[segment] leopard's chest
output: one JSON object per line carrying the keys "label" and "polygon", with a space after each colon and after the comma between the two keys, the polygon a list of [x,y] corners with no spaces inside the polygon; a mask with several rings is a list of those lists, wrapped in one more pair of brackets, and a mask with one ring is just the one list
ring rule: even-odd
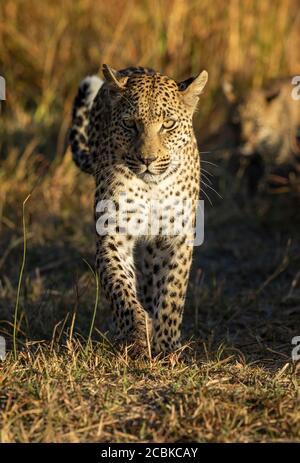
{"label": "leopard's chest", "polygon": [[120,214],[124,216],[129,222],[138,223],[141,218],[142,222],[147,217],[151,222],[154,217],[175,217],[181,214],[181,211],[188,211],[193,216],[196,207],[196,203],[199,196],[199,159],[196,155],[188,161],[190,162],[181,162],[178,167],[174,172],[162,179],[150,178],[142,179],[135,175],[128,169],[123,166],[110,170],[102,171],[102,174],[97,185],[95,199],[97,204],[102,201],[112,200]]}
{"label": "leopard's chest", "polygon": [[116,189],[117,194],[122,194],[128,198],[130,203],[135,201],[136,199],[148,201],[156,201],[163,205],[168,203],[170,199],[179,200],[187,200],[188,198],[192,199],[198,194],[199,176],[196,170],[194,173],[187,169],[169,177],[159,182],[146,182],[134,177],[133,178],[122,183],[124,187]]}

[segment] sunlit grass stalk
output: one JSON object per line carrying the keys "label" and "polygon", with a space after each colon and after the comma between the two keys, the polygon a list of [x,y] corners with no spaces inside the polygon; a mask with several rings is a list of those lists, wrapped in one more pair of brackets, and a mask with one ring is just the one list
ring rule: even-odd
{"label": "sunlit grass stalk", "polygon": [[16,340],[17,334],[17,326],[18,314],[20,299],[20,295],[23,276],[25,265],[26,260],[27,240],[26,227],[25,208],[26,202],[30,199],[31,193],[25,199],[23,203],[22,210],[23,237],[23,255],[22,262],[20,270],[18,284],[16,300],[14,316],[13,339],[13,348],[15,360],[17,357],[17,344]]}

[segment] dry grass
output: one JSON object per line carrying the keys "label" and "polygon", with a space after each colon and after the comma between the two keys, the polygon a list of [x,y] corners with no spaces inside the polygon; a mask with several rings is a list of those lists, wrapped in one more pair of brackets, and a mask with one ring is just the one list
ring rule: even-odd
{"label": "dry grass", "polygon": [[[103,61],[118,67],[134,64],[147,64],[180,78],[207,67],[211,78],[200,112],[202,135],[213,129],[221,78],[228,72],[242,72],[247,81],[258,83],[281,74],[300,73],[299,12],[297,1],[149,1],[111,1],[109,9],[105,3],[86,0],[73,2],[5,0],[0,6],[0,73],[6,77],[8,98],[1,118],[0,135],[0,334],[7,338],[9,351],[6,361],[0,364],[0,442],[141,441],[151,442],[202,441],[300,441],[299,367],[291,362],[291,338],[299,334],[299,271],[300,255],[298,203],[285,193],[276,198],[260,197],[253,201],[245,200],[242,178],[228,174],[226,163],[218,160],[219,168],[204,164],[214,174],[222,200],[212,196],[214,207],[206,206],[206,237],[204,245],[196,250],[184,321],[185,351],[165,359],[133,361],[115,352],[100,334],[109,328],[109,309],[101,297],[91,344],[87,342],[92,324],[96,292],[95,280],[84,259],[92,265],[94,256],[93,203],[93,181],[77,171],[65,146],[71,101],[78,81],[86,74],[97,70]],[[23,249],[22,204],[30,192],[25,211],[28,243],[17,318],[17,359],[13,354],[13,322]],[[209,162],[217,158],[209,154],[205,157]]]}
{"label": "dry grass", "polygon": [[296,375],[287,364],[275,375],[255,365],[246,365],[241,357],[223,352],[209,360],[196,360],[191,352],[189,361],[183,362],[173,356],[167,364],[159,361],[130,363],[127,367],[125,357],[117,358],[105,345],[99,344],[85,354],[82,343],[73,341],[66,343],[65,347],[51,349],[45,345],[36,347],[29,346],[16,360],[9,359],[1,374],[1,442],[46,442],[176,442],[289,441],[298,440],[300,435],[299,412],[299,400]]}

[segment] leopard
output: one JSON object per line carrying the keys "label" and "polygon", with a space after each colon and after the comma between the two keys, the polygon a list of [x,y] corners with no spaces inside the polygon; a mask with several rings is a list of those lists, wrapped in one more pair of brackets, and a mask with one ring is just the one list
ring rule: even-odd
{"label": "leopard", "polygon": [[281,176],[285,177],[290,173],[300,173],[300,99],[297,95],[297,88],[292,77],[284,77],[270,80],[264,86],[252,87],[243,92],[230,79],[223,82],[223,92],[229,104],[229,122],[235,130],[237,147],[236,152],[239,158],[247,163],[248,181],[251,186],[250,190],[256,191],[260,181],[266,179],[269,186],[276,187],[268,181],[269,178]]}
{"label": "leopard", "polygon": [[[103,79],[96,75],[86,77],[80,84],[73,106],[70,134],[70,143],[73,159],[81,171],[93,176],[95,183],[94,215],[96,226],[96,269],[102,291],[109,303],[112,316],[114,339],[122,345],[130,346],[137,355],[147,350],[157,355],[166,355],[181,348],[181,326],[192,259],[197,210],[200,188],[200,156],[193,126],[193,117],[208,79],[208,73],[204,70],[196,76],[179,82],[150,68],[142,67],[132,67],[116,70],[105,63],[102,68]],[[154,203],[160,207],[153,209],[159,226],[155,230],[151,230],[151,221],[135,234],[135,227],[144,219],[146,205]],[[98,207],[106,202],[113,205],[116,215],[125,204],[126,217],[125,224],[113,221],[108,207]],[[161,223],[171,224],[181,216],[188,215],[191,226],[168,230]],[[100,222],[107,227],[105,232],[99,232],[97,226]],[[125,226],[133,221],[134,227]],[[191,205],[186,210],[185,204]]]}
{"label": "leopard", "polygon": [[292,78],[281,78],[269,82],[263,87],[256,87],[250,88],[246,94],[242,96],[238,96],[231,83],[227,82],[223,87],[225,94],[234,107],[232,114],[232,121],[238,126],[240,133],[240,144],[239,148],[240,152],[243,156],[250,156],[257,153],[269,158],[272,162],[279,165],[291,161],[293,154],[297,153],[297,144],[296,139],[299,135],[300,121],[300,103],[299,98],[293,98],[294,85],[292,85]]}

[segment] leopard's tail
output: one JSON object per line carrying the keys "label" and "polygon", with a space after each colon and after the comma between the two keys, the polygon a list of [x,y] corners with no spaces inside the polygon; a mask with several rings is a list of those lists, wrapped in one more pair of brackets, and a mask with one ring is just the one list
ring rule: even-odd
{"label": "leopard's tail", "polygon": [[87,132],[89,120],[89,115],[94,99],[103,83],[102,79],[95,75],[86,77],[80,84],[78,91],[73,104],[72,122],[69,139],[74,162],[84,173],[92,174],[93,172],[92,160],[89,152],[88,141],[88,136]]}

